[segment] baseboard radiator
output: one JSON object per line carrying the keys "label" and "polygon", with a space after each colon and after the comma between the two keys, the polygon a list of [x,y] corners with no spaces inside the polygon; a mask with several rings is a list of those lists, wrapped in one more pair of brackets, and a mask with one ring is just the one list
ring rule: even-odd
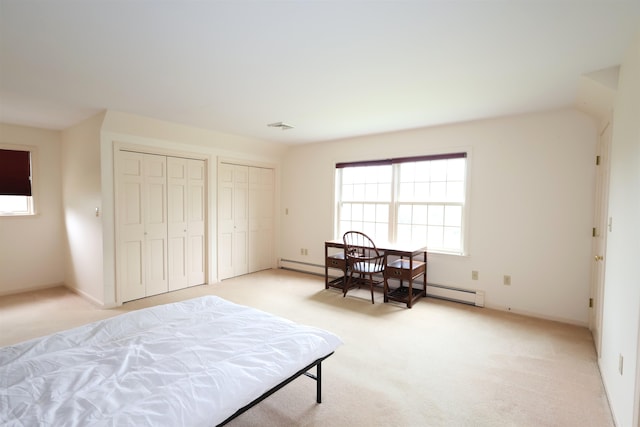
{"label": "baseboard radiator", "polygon": [[430,297],[442,299],[467,304],[479,307],[484,307],[484,291],[472,290],[453,287],[428,283],[427,286],[427,295]]}
{"label": "baseboard radiator", "polygon": [[[427,296],[431,297],[480,307],[484,307],[484,291],[466,289],[436,284],[427,283]],[[286,259],[281,259],[278,266],[283,269],[324,276],[326,268],[322,265]]]}

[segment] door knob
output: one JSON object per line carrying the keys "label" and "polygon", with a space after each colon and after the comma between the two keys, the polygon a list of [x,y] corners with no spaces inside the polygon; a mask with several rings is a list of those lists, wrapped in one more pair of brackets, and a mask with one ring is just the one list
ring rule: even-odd
{"label": "door knob", "polygon": [[596,255],[595,257],[595,261],[601,261],[605,258],[602,256]]}

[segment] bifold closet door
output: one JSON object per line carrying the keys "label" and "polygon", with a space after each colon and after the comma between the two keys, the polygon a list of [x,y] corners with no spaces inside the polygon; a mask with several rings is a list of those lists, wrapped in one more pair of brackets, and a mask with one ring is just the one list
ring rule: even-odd
{"label": "bifold closet door", "polygon": [[120,151],[118,162],[118,184],[119,188],[118,213],[119,240],[117,250],[119,290],[122,294],[121,302],[127,301],[168,291],[167,268],[167,240],[166,157],[132,152]]}
{"label": "bifold closet door", "polygon": [[272,249],[273,245],[274,221],[274,170],[269,168],[249,167],[249,272],[254,272],[266,269],[272,268],[273,264],[273,253]]}
{"label": "bifold closet door", "polygon": [[168,282],[169,290],[174,290],[205,283],[205,161],[172,157],[167,157],[168,221]]}
{"label": "bifold closet door", "polygon": [[218,275],[220,280],[248,273],[248,246],[249,242],[248,235],[248,181],[249,167],[245,166],[220,163],[218,169]]}

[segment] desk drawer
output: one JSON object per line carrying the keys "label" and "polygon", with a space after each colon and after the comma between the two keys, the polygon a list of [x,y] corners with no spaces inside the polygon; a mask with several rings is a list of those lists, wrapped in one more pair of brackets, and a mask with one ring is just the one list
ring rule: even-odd
{"label": "desk drawer", "polygon": [[402,280],[409,280],[425,272],[426,264],[423,262],[417,261],[413,261],[412,268],[411,270],[409,260],[397,260],[389,264],[388,264],[385,270],[385,276],[388,278]]}
{"label": "desk drawer", "polygon": [[344,270],[346,266],[346,262],[344,258],[344,253],[336,253],[338,254],[331,255],[326,258],[326,265],[331,268],[336,268]]}

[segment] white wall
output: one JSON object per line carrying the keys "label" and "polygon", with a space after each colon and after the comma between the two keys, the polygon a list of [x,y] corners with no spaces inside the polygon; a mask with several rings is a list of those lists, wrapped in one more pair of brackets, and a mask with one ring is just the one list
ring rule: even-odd
{"label": "white wall", "polygon": [[[103,250],[101,189],[100,168],[100,129],[105,113],[101,113],[62,132],[62,180],[64,215],[66,231],[66,257],[65,284],[99,304],[103,304]],[[96,217],[96,208],[100,210]]]}
{"label": "white wall", "polygon": [[[629,49],[621,66],[618,91],[614,105],[609,202],[609,215],[612,220],[612,229],[607,236],[606,263],[602,333],[602,349],[599,364],[613,413],[618,426],[625,427],[640,425],[638,410],[640,403],[639,343],[640,329],[640,33]],[[624,358],[622,375],[618,370],[620,355]]]}
{"label": "white wall", "polygon": [[[468,257],[429,254],[428,282],[486,291],[485,304],[491,307],[584,325],[588,324],[591,234],[595,175],[594,160],[597,137],[596,122],[574,109],[549,112],[335,141],[292,148],[285,157],[282,180],[282,258],[323,265],[323,241],[333,238],[334,174],[336,162],[375,159],[471,149],[470,208],[468,235]],[[501,282],[504,274],[511,275],[513,285],[506,287]],[[479,270],[479,280],[471,281],[471,270]],[[300,248],[309,248],[309,256],[300,256]]]}
{"label": "white wall", "polygon": [[5,144],[35,146],[37,150],[38,161],[37,168],[37,179],[34,189],[37,193],[37,215],[28,217],[0,217],[0,295],[62,284],[64,277],[63,223],[62,219],[60,153],[60,133],[56,131],[38,129],[4,124],[0,124],[0,142]]}

